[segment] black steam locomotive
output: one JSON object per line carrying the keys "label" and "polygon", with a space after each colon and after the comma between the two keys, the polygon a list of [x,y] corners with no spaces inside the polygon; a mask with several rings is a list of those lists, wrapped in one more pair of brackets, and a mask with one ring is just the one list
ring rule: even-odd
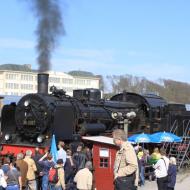
{"label": "black steam locomotive", "polygon": [[38,74],[38,93],[24,95],[17,104],[5,105],[2,111],[1,134],[1,144],[28,145],[38,145],[44,146],[48,145],[53,133],[58,140],[75,140],[79,138],[83,135],[98,135],[102,134],[110,135],[113,129],[120,128],[126,130],[130,134],[143,132],[150,133],[158,131],[169,131],[176,120],[180,121],[186,119],[190,118],[190,112],[186,110],[185,105],[181,104],[169,104],[161,97],[153,94],[145,95],[141,95],[133,93],[124,92],[114,96],[109,100],[105,100],[101,99],[101,92],[97,89],[73,90],[73,97],[66,95],[64,91],[52,86],[50,89],[51,94],[48,94],[48,74]]}

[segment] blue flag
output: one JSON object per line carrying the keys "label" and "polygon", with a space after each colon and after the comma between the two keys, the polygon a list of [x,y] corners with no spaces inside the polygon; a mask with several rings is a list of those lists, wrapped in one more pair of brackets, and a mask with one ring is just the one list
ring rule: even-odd
{"label": "blue flag", "polygon": [[51,146],[50,153],[52,154],[53,160],[55,163],[56,163],[58,155],[57,150],[56,142],[55,137],[55,135],[53,135],[51,141]]}

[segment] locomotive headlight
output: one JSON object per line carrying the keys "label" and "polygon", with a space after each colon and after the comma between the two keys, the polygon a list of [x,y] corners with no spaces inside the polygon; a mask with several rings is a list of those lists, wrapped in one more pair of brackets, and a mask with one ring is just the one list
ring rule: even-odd
{"label": "locomotive headlight", "polygon": [[10,134],[5,134],[5,137],[4,137],[6,141],[9,141],[11,137]]}
{"label": "locomotive headlight", "polygon": [[113,112],[111,115],[113,119],[117,119],[122,117],[124,115],[120,112]]}
{"label": "locomotive headlight", "polygon": [[37,141],[38,143],[42,143],[44,140],[44,136],[41,135],[37,137]]}
{"label": "locomotive headlight", "polygon": [[118,113],[116,112],[112,112],[111,116],[112,116],[113,119],[116,119],[118,117]]}
{"label": "locomotive headlight", "polygon": [[28,106],[30,102],[27,100],[24,102],[24,106],[27,107]]}

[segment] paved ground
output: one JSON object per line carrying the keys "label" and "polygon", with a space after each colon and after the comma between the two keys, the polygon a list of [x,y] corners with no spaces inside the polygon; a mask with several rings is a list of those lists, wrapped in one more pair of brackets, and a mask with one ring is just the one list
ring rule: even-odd
{"label": "paved ground", "polygon": [[[186,171],[183,171],[179,173],[178,173],[177,177],[177,181],[176,185],[175,190],[190,190],[190,170]],[[147,179],[146,182],[145,186],[137,188],[140,190],[157,190],[157,188],[156,181],[151,181],[150,183]]]}

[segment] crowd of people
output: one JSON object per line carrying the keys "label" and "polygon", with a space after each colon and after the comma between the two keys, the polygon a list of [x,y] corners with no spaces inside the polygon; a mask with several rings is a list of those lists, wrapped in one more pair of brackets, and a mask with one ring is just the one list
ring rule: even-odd
{"label": "crowd of people", "polygon": [[[34,153],[30,149],[25,152],[21,152],[16,155],[16,159],[10,159],[9,157],[5,157],[2,161],[0,169],[0,190],[78,190],[89,190],[93,189],[93,178],[92,153],[90,147],[84,147],[84,145],[80,143],[69,145],[71,146],[66,147],[63,141],[58,141],[58,151],[56,163],[50,152],[48,151],[41,153],[38,147],[36,147]],[[149,154],[149,151],[143,147],[139,146],[134,147],[131,143],[127,142],[125,132],[119,129],[113,132],[113,140],[115,145],[119,147],[119,149],[116,155],[114,166],[114,182],[115,190],[134,190],[141,186],[145,185],[145,171],[148,167],[148,178],[152,180],[156,179],[157,181],[158,190],[174,190],[176,181],[176,176],[177,172],[176,161],[175,157],[167,158],[166,151],[162,148],[155,148],[152,154]],[[57,180],[50,181],[50,172],[57,171]]]}
{"label": "crowd of people", "polygon": [[[57,161],[55,162],[50,152],[47,151],[42,154],[37,146],[34,153],[29,148],[25,153],[21,152],[17,154],[15,159],[10,159],[9,157],[5,157],[2,161],[0,169],[0,190],[57,190],[74,190],[79,189],[91,190],[92,188],[93,175],[92,174],[92,155],[90,150],[87,146],[83,150],[83,144],[78,144],[75,148],[71,147],[66,148],[64,142],[60,141],[58,144],[58,150]],[[54,177],[57,175],[57,181],[50,181],[50,171],[53,171],[52,167],[57,173]]]}
{"label": "crowd of people", "polygon": [[[156,147],[151,155],[148,150],[138,145],[133,147],[130,143],[126,141],[126,136],[123,130],[118,129],[113,132],[113,136],[114,144],[120,147],[116,155],[115,163],[114,168],[115,186],[115,190],[133,190],[138,189],[138,185],[139,186],[145,185],[145,173],[148,172],[148,176],[149,180],[156,180],[157,184],[158,190],[174,190],[176,182],[177,169],[175,157],[167,158],[165,149]],[[146,169],[150,170],[145,172],[145,168]]]}
{"label": "crowd of people", "polygon": [[[139,147],[136,151],[139,165],[139,184],[140,186],[145,184],[145,174],[147,171],[147,178],[150,180],[157,180],[158,190],[174,190],[175,185],[176,181],[177,169],[176,163],[176,159],[177,158],[173,157],[168,158],[166,155],[166,150],[162,148],[159,149],[158,147],[154,148],[153,153],[150,155],[148,150],[144,149],[141,148],[143,147]],[[145,173],[145,169],[147,170]]]}

